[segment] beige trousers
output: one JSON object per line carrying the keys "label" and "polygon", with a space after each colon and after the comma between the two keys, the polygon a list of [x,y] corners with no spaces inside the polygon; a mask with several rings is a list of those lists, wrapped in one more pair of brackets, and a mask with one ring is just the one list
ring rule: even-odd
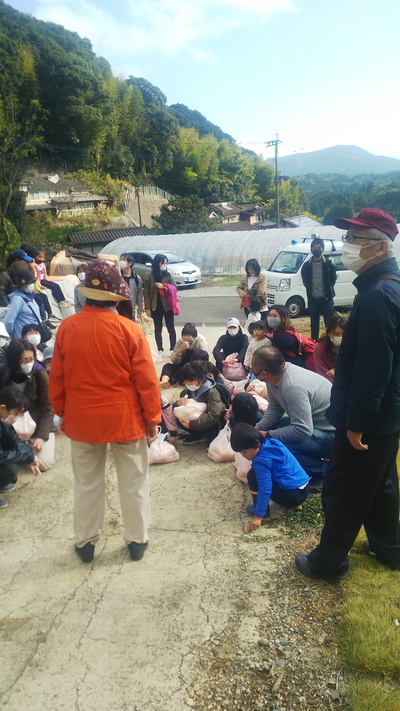
{"label": "beige trousers", "polygon": [[[105,469],[107,444],[92,444],[71,440],[71,455],[74,480],[74,529],[76,546],[82,547],[89,542],[95,544],[99,539],[104,522],[105,508]],[[122,517],[124,526],[124,537],[127,543],[133,542],[142,543],[148,541],[148,530],[150,523],[150,509],[148,467],[148,451],[147,442],[145,438],[137,441],[110,444],[116,468]]]}

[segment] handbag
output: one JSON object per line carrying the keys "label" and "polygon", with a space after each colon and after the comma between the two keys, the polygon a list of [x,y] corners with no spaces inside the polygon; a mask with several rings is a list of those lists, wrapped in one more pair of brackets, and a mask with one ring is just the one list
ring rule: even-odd
{"label": "handbag", "polygon": [[36,428],[36,423],[30,415],[29,411],[25,411],[24,413],[17,415],[16,419],[12,425],[17,434],[22,441],[28,441],[33,434]]}
{"label": "handbag", "polygon": [[38,318],[30,303],[24,300],[25,301],[35,317],[37,324],[37,330],[39,331],[41,338],[41,343],[45,343],[51,339],[53,334],[50,328]]}
{"label": "handbag", "polygon": [[229,424],[227,423],[214,440],[210,443],[208,450],[208,455],[215,463],[223,462],[234,461],[235,457],[235,453],[232,448],[230,442],[231,430]]}
{"label": "handbag", "polygon": [[241,304],[241,308],[249,308],[252,300],[250,295],[247,295],[242,299]]}
{"label": "handbag", "polygon": [[149,447],[149,465],[169,463],[179,460],[180,456],[175,447],[170,443],[165,440],[166,434],[162,434],[160,430],[156,440],[151,443]]}

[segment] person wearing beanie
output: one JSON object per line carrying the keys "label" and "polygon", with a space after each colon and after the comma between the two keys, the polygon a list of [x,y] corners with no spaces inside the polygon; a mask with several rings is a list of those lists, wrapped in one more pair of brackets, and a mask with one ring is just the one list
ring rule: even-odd
{"label": "person wearing beanie", "polygon": [[[344,266],[357,274],[354,284],[358,293],[344,333],[336,365],[330,405],[325,417],[336,429],[333,450],[325,477],[322,495],[325,523],[319,544],[310,554],[300,553],[295,560],[296,568],[305,576],[335,583],[344,577],[348,569],[348,554],[362,526],[368,537],[364,544],[365,553],[374,555],[378,561],[393,570],[400,570],[399,491],[396,461],[400,431],[400,272],[395,258],[394,241],[399,231],[393,217],[376,208],[363,208],[352,219],[336,218],[335,226],[344,230],[342,257]],[[371,342],[371,324],[374,336]]]}
{"label": "person wearing beanie", "polygon": [[142,558],[148,543],[148,530],[150,523],[148,468],[148,444],[156,439],[161,415],[158,381],[148,342],[138,325],[117,313],[116,306],[120,301],[132,299],[129,287],[115,265],[103,259],[96,259],[88,266],[82,291],[86,299],[82,311],[63,320],[57,332],[50,375],[50,398],[55,414],[60,417],[59,431],[71,438],[71,454],[74,479],[74,516],[75,550],[84,563],[93,561],[95,545],[99,539],[104,520],[105,496],[105,469],[107,444],[111,445],[117,474],[125,538],[131,559],[137,561]]}
{"label": "person wearing beanie", "polygon": [[[14,338],[21,338],[23,326],[30,324],[37,325],[41,320],[39,307],[34,299],[35,277],[31,272],[26,269],[22,269],[18,273],[15,280],[14,290],[10,295],[10,307],[4,320],[5,326],[9,335]],[[18,252],[22,250],[15,250]]]}

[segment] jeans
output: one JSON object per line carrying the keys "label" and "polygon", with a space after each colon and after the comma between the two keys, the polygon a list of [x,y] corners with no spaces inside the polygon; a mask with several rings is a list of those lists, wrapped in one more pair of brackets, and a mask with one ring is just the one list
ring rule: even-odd
{"label": "jeans", "polygon": [[321,314],[323,316],[325,325],[326,327],[329,320],[334,314],[334,306],[333,299],[310,299],[308,305],[308,310],[311,321],[311,338],[317,342],[319,336],[320,318]]}
{"label": "jeans", "polygon": [[[321,478],[325,475],[328,465],[328,461],[332,452],[334,441],[334,432],[317,429],[314,429],[312,435],[301,440],[290,442],[283,442],[287,448],[291,451],[310,478]],[[279,422],[273,429],[278,429],[289,424],[289,419],[287,416],[282,418]]]}

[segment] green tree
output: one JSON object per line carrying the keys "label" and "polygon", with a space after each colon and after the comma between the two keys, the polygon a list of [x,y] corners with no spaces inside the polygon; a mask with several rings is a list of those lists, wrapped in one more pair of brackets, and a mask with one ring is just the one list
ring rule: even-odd
{"label": "green tree", "polygon": [[221,222],[216,220],[209,220],[209,210],[204,206],[204,201],[197,197],[193,196],[189,197],[176,197],[171,199],[167,204],[162,206],[159,216],[152,216],[153,222],[160,234],[176,234],[190,232],[212,231],[213,230],[221,229]]}
{"label": "green tree", "polygon": [[26,48],[20,48],[14,64],[4,69],[0,82],[0,223],[3,237],[0,252],[0,260],[3,261],[8,247],[12,242],[13,235],[9,228],[7,216],[10,207],[19,189],[19,184],[25,169],[27,159],[35,155],[36,149],[42,140],[42,126],[43,112],[37,97],[37,85],[34,62],[32,55]]}

